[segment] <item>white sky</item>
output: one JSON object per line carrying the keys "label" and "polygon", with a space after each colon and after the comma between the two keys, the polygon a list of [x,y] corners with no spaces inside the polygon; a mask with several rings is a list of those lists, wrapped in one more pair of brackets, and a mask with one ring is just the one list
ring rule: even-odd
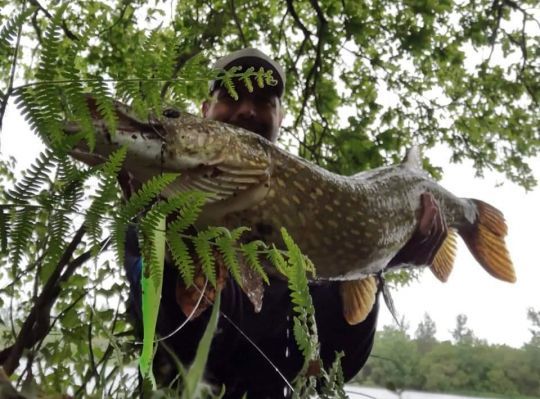
{"label": "white sky", "polygon": [[[399,289],[393,296],[396,309],[410,324],[409,333],[413,333],[427,311],[437,326],[438,339],[451,339],[450,331],[454,328],[456,316],[461,313],[468,315],[468,324],[477,337],[493,342],[518,347],[530,339],[530,323],[526,317],[527,308],[532,307],[540,311],[539,284],[540,280],[538,228],[540,224],[540,188],[527,193],[520,187],[507,181],[501,175],[487,174],[484,179],[475,178],[471,164],[448,165],[450,151],[440,148],[427,153],[433,163],[444,168],[444,177],[440,184],[458,196],[478,198],[490,203],[505,214],[509,228],[507,243],[517,272],[517,283],[509,284],[495,279],[488,275],[469,253],[460,240],[454,270],[447,283],[441,283],[428,271],[424,272],[420,281]],[[19,170],[28,167],[43,147],[39,139],[32,134],[14,106],[10,104],[6,112],[3,130],[0,135],[0,153],[2,157],[12,155],[16,157]],[[392,324],[392,317],[382,303],[379,330],[386,324]],[[536,177],[540,179],[540,157],[531,164]],[[495,187],[503,181],[503,186]]]}

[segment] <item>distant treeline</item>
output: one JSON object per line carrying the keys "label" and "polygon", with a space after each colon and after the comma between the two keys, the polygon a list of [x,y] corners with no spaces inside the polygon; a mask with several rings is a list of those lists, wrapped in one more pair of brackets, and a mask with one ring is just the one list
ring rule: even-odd
{"label": "distant treeline", "polygon": [[471,330],[466,326],[467,318],[464,314],[457,317],[452,341],[438,342],[435,337],[436,326],[428,314],[419,325],[413,338],[407,334],[407,328],[399,327],[385,327],[383,331],[377,333],[372,355],[354,382],[363,385],[381,386],[393,390],[407,389],[437,392],[479,394],[494,394],[510,397],[526,396],[540,398],[540,312],[529,309],[528,316],[532,324],[530,341],[518,349],[503,345],[489,345],[483,340],[476,338]]}

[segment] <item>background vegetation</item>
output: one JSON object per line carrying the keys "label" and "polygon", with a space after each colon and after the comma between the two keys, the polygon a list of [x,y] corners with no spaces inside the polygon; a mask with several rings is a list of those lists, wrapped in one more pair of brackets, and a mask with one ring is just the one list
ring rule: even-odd
{"label": "background vegetation", "polygon": [[458,314],[455,327],[452,333],[453,340],[441,342],[436,339],[436,325],[426,313],[423,321],[418,325],[413,337],[408,334],[406,328],[392,327],[385,327],[383,331],[377,333],[372,356],[354,381],[363,385],[383,386],[395,391],[410,390],[480,395],[488,397],[540,397],[540,382],[537,377],[540,373],[540,312],[530,309],[527,316],[531,322],[531,340],[518,349],[502,345],[491,345],[479,338],[467,327],[467,316]]}
{"label": "background vegetation", "polygon": [[[0,362],[20,386],[31,387],[37,383],[44,392],[69,392],[77,396],[132,396],[137,378],[134,368],[140,347],[135,341],[125,315],[126,286],[118,262],[108,249],[118,244],[103,226],[110,226],[123,211],[115,177],[121,155],[100,169],[85,169],[66,156],[61,121],[66,117],[89,120],[80,101],[84,92],[97,94],[105,111],[109,97],[122,98],[143,115],[167,105],[195,111],[207,93],[208,65],[220,55],[243,46],[260,46],[284,65],[288,78],[285,105],[288,113],[284,129],[283,144],[327,168],[346,174],[396,161],[412,141],[428,148],[442,142],[452,149],[454,160],[472,159],[479,173],[492,168],[528,188],[536,183],[527,163],[540,149],[538,102],[540,98],[538,20],[534,19],[535,1],[487,0],[464,2],[428,0],[377,0],[361,2],[345,0],[267,1],[220,0],[210,2],[159,0],[78,1],[0,0],[0,126],[15,102],[34,130],[50,147],[14,186],[14,160],[2,159],[0,166],[0,251],[0,316],[3,324]],[[92,141],[91,129],[85,129],[85,140]],[[152,200],[148,197],[139,204],[142,210]],[[425,163],[435,175],[441,172]],[[329,377],[339,380],[339,372]]]}

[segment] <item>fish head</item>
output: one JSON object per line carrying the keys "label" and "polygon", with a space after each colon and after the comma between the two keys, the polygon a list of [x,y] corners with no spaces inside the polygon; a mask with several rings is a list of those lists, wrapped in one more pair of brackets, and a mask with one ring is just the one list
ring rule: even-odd
{"label": "fish head", "polygon": [[[158,117],[152,115],[146,120],[142,120],[135,115],[127,105],[114,101],[114,115],[117,122],[115,132],[110,132],[94,98],[89,96],[87,101],[96,133],[95,146],[92,153],[83,139],[77,144],[71,155],[88,164],[100,163],[121,146],[127,147],[128,156],[126,160],[126,167],[132,171],[144,169],[146,174],[153,175],[157,166],[160,170],[179,171],[222,164],[232,167],[244,168],[267,163],[265,139],[251,132],[224,123],[203,118],[173,109],[167,109]],[[80,125],[73,123],[67,123],[64,128],[65,132],[74,134],[80,132]]]}
{"label": "fish head", "polygon": [[153,118],[143,120],[137,117],[128,106],[118,101],[114,101],[112,110],[116,128],[112,131],[99,107],[98,103],[94,97],[87,95],[86,100],[95,134],[94,147],[90,148],[86,140],[82,139],[81,133],[83,128],[79,122],[64,122],[64,132],[73,137],[76,143],[69,155],[89,165],[96,165],[104,162],[110,155],[121,147],[125,146],[129,155],[126,161],[132,164],[141,164],[150,165],[155,162],[162,150],[164,142],[163,128],[159,122]]}

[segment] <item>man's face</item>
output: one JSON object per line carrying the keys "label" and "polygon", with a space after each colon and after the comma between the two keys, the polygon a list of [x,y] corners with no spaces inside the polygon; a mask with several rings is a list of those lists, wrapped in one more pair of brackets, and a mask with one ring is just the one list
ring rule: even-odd
{"label": "man's face", "polygon": [[280,101],[271,87],[260,88],[255,85],[253,92],[250,93],[243,82],[238,82],[235,86],[239,96],[238,100],[233,99],[228,93],[225,88],[221,87],[214,91],[210,100],[203,103],[202,111],[204,117],[215,120],[227,123],[244,128],[260,135],[273,142],[277,140],[280,127],[283,115]]}

